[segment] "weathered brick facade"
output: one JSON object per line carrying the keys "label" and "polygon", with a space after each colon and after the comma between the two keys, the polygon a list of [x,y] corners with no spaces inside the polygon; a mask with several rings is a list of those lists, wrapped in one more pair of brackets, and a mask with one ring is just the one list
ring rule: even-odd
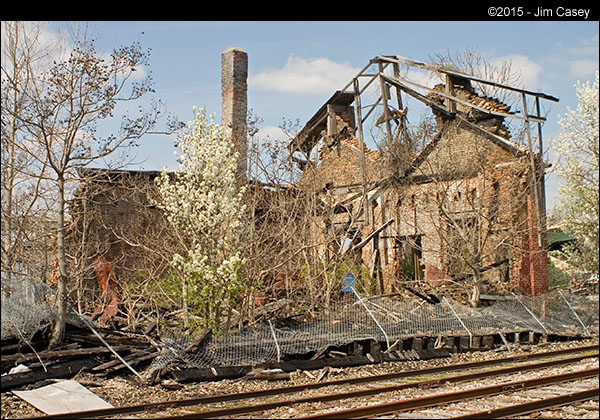
{"label": "weathered brick facade", "polygon": [[[339,143],[331,147],[322,146],[318,162],[311,162],[304,171],[299,184],[310,184],[312,189],[319,191],[327,188],[332,185],[341,186],[349,186],[361,184],[362,180],[360,168],[360,151],[357,138],[351,137],[342,138]],[[381,156],[379,152],[372,151],[364,147],[365,155],[365,169],[367,181],[372,181],[380,179],[381,175],[378,164],[379,164]]]}
{"label": "weathered brick facade", "polygon": [[[380,183],[385,186],[369,191],[369,217],[364,221],[361,237],[366,237],[389,219],[395,220],[362,249],[362,262],[372,272],[381,271],[380,293],[398,292],[408,279],[425,280],[433,287],[467,279],[473,273],[463,261],[475,260],[481,269],[483,292],[502,293],[515,290],[532,295],[547,292],[547,258],[544,242],[538,242],[538,229],[546,229],[538,223],[538,214],[531,176],[531,164],[527,150],[499,135],[508,135],[502,118],[480,121],[487,131],[500,134],[493,137],[474,127],[455,120],[438,119],[439,133],[412,160],[411,169],[399,183]],[[320,161],[305,171],[302,181],[314,183],[316,191],[325,191],[336,196],[330,202],[346,202],[345,207],[355,212],[361,205],[361,168],[358,141],[351,135],[337,143],[321,149]],[[382,181],[385,176],[380,152],[365,150],[365,170],[368,183]],[[464,225],[471,223],[481,242],[474,251],[464,234],[469,233],[469,228],[460,229],[453,226],[452,218],[457,218]],[[342,226],[350,219],[342,213],[332,215],[333,225]],[[472,254],[463,258],[458,251],[461,247]],[[444,210],[453,214],[444,216],[440,214],[442,202]],[[347,202],[352,195],[358,196],[355,200]]]}

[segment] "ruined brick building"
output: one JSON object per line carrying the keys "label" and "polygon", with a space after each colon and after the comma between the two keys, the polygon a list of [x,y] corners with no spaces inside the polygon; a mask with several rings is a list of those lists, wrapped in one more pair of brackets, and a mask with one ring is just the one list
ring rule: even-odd
{"label": "ruined brick building", "polygon": [[[291,157],[301,162],[302,174],[297,184],[307,186],[326,210],[316,214],[312,234],[337,239],[335,244],[324,243],[319,252],[350,253],[378,280],[377,293],[391,293],[420,281],[431,287],[452,287],[469,282],[481,286],[477,293],[500,293],[515,290],[531,295],[543,294],[548,288],[544,191],[544,165],[542,158],[540,99],[558,101],[549,95],[523,90],[398,57],[382,56],[374,58],[343,90],[334,93],[307,123],[288,146]],[[247,182],[247,54],[239,48],[229,48],[222,54],[222,123],[226,141],[232,141],[240,153],[239,182]],[[111,197],[87,195],[83,201],[104,216],[104,236],[112,238],[104,249],[116,266],[127,259],[131,247],[114,234],[115,224],[123,231],[140,228],[138,223],[146,223],[147,233],[161,235],[158,221],[161,217],[150,203],[141,203],[149,212],[143,217],[132,215],[127,208],[128,197],[113,190]],[[403,95],[416,99],[432,110],[436,120],[435,131],[420,148],[415,145],[406,130],[406,109],[403,104]],[[444,82],[431,89],[400,78],[399,65],[416,67],[438,74]],[[477,93],[476,83],[508,90],[522,97],[523,109],[515,113],[504,103]],[[384,134],[382,150],[369,150],[365,145],[365,128],[370,119]],[[512,141],[505,120],[518,118],[526,127],[525,146]],[[114,179],[129,179],[136,183],[151,183],[157,172],[123,171],[112,175]],[[379,96],[374,106],[361,106],[361,97],[371,84],[378,88]],[[526,99],[535,99],[536,113],[528,113]],[[538,124],[537,138],[531,138],[530,125]],[[113,213],[121,207],[120,216]]]}
{"label": "ruined brick building", "polygon": [[[506,293],[512,290],[531,295],[545,293],[548,286],[545,230],[544,169],[542,158],[540,99],[557,100],[548,95],[501,85],[456,72],[397,57],[377,57],[369,63],[379,70],[374,74],[362,71],[342,90],[333,95],[289,145],[290,151],[303,153],[307,157],[318,148],[318,159],[309,159],[300,182],[312,184],[334,210],[332,219],[324,223],[344,242],[351,238],[355,249],[359,248],[361,262],[378,278],[380,294],[394,292],[418,282],[428,284],[432,288],[461,286],[469,280],[479,286],[476,293]],[[409,95],[432,109],[436,121],[435,131],[421,148],[416,148],[406,132],[402,95]],[[361,107],[361,95],[372,81],[379,81],[380,95],[376,103],[380,109],[376,125],[383,126],[385,137],[381,151],[369,150],[365,145],[365,124],[373,108]],[[475,83],[489,84],[513,92],[522,97],[524,108],[517,114],[499,100],[479,95],[474,87]],[[445,82],[430,89],[399,77],[399,64],[427,69],[440,75]],[[512,141],[505,121],[516,117],[525,124],[525,146]],[[528,114],[526,101],[531,95],[537,103],[536,114]],[[537,152],[529,131],[533,123],[538,123]],[[393,91],[398,102],[392,107]],[[363,88],[358,82],[367,79]]]}

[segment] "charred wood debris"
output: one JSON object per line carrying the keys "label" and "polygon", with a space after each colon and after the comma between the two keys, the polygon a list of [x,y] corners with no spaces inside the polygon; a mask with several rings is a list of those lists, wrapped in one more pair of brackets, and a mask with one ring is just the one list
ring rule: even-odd
{"label": "charred wood debris", "polygon": [[[134,325],[128,324],[124,318],[112,316],[107,324],[97,322],[102,312],[90,319],[79,315],[73,311],[69,316],[62,345],[54,349],[48,349],[50,326],[45,326],[35,333],[31,339],[13,338],[3,340],[0,344],[1,356],[1,393],[16,389],[33,389],[52,383],[56,380],[74,378],[80,373],[85,372],[104,377],[123,375],[130,377],[141,385],[154,385],[164,379],[175,379],[180,382],[205,381],[244,377],[251,379],[265,379],[269,380],[288,379],[290,371],[298,369],[324,369],[319,380],[323,378],[331,367],[351,366],[381,361],[381,357],[373,358],[370,353],[365,357],[355,357],[340,350],[325,348],[313,354],[301,356],[303,360],[282,362],[280,367],[270,364],[252,366],[197,368],[186,364],[184,360],[173,361],[166,367],[152,369],[152,361],[162,354],[164,348],[161,344],[156,322],[149,320]],[[196,334],[182,351],[187,354],[193,354],[213,336],[211,330],[203,330],[200,334]],[[284,299],[264,305],[258,311],[258,318],[271,318],[286,303]],[[164,315],[162,321],[172,328],[177,328],[179,310]],[[293,317],[277,319],[276,324],[294,323]],[[338,360],[332,363],[322,360],[327,358]],[[353,343],[352,349],[363,347]]]}
{"label": "charred wood debris", "polygon": [[[418,336],[397,340],[389,346],[371,339],[350,342],[341,346],[329,346],[304,354],[282,355],[281,360],[245,366],[219,366],[204,368],[194,366],[185,361],[185,355],[193,355],[211,339],[211,330],[204,330],[187,343],[180,357],[154,368],[152,362],[164,353],[156,322],[149,321],[135,326],[126,324],[125,319],[113,317],[110,327],[102,326],[94,320],[72,315],[67,323],[62,347],[47,349],[50,326],[37,331],[30,340],[9,339],[1,341],[1,393],[19,389],[35,389],[62,379],[77,378],[78,374],[85,372],[101,378],[120,376],[136,382],[141,386],[244,378],[249,379],[280,380],[290,379],[291,372],[301,371],[316,381],[324,380],[328,373],[340,368],[380,363],[430,359],[447,357],[454,353],[483,351],[556,341],[568,341],[579,337],[535,333],[531,331],[500,332],[476,337],[458,336],[438,337]],[[262,307],[262,319],[272,319],[278,327],[300,323],[295,317],[277,317],[280,302],[275,301]],[[424,305],[436,305],[436,297],[420,295]],[[175,325],[178,316],[175,312],[170,314],[167,321]]]}
{"label": "charred wood debris", "polygon": [[[152,361],[162,353],[164,349],[160,342],[160,335],[155,321],[149,320],[130,325],[125,318],[113,315],[107,323],[97,322],[105,313],[97,313],[95,317],[88,318],[71,311],[66,326],[62,345],[54,349],[48,349],[51,326],[47,325],[38,330],[29,340],[17,337],[2,340],[0,344],[1,392],[5,392],[15,389],[32,389],[52,383],[56,380],[73,378],[84,371],[104,378],[125,374],[140,384],[153,385],[166,376],[171,369],[186,369],[184,361],[172,362],[168,368],[151,369]],[[195,335],[182,352],[193,355],[212,335],[211,330],[205,330]],[[165,323],[167,328],[177,328],[180,310],[163,315],[161,321]],[[227,369],[220,374],[213,368],[208,370],[212,380],[223,379],[228,376]],[[278,305],[265,305],[263,311],[265,316],[272,310],[277,309]],[[257,376],[258,369],[249,376]],[[200,380],[207,379],[201,375]]]}

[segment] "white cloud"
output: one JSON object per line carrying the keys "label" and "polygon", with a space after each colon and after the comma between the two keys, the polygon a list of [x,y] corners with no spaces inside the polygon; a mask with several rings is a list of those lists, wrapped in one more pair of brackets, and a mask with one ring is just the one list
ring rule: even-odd
{"label": "white cloud", "polygon": [[258,144],[262,144],[266,143],[271,144],[287,144],[290,139],[283,130],[279,127],[269,126],[261,127],[254,137],[254,142]]}
{"label": "white cloud", "polygon": [[514,54],[492,60],[497,63],[508,61],[511,63],[511,70],[515,75],[519,75],[522,86],[526,89],[537,89],[539,84],[538,77],[543,69],[541,65],[531,60],[527,57],[519,54]]}
{"label": "white cloud", "polygon": [[297,57],[290,57],[281,69],[276,68],[266,69],[256,75],[249,77],[248,82],[251,89],[289,93],[303,95],[311,95],[329,93],[343,88],[360,70],[351,66],[347,63],[338,63],[325,58],[306,59]]}
{"label": "white cloud", "polygon": [[568,51],[570,54],[581,55],[596,56],[598,55],[599,39],[599,35],[595,35],[588,39],[584,38],[578,39],[577,45],[568,47]]}
{"label": "white cloud", "polygon": [[571,62],[570,66],[570,70],[571,74],[575,77],[580,78],[593,75],[598,68],[598,61],[593,60],[589,59],[582,59]]}

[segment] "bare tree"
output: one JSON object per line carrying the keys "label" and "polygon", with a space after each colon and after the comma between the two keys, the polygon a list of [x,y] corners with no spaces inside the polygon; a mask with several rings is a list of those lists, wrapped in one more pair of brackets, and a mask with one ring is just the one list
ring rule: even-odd
{"label": "bare tree", "polygon": [[[246,194],[249,235],[246,250],[248,276],[253,281],[255,300],[260,304],[265,298],[276,299],[287,303],[283,308],[289,313],[301,307],[309,312],[329,305],[340,297],[341,276],[354,269],[357,279],[361,276],[360,264],[353,263],[351,253],[341,256],[344,240],[339,229],[335,225],[336,214],[335,197],[328,195],[324,188],[328,181],[316,166],[316,162],[291,156],[287,146],[298,133],[298,124],[285,120],[280,127],[288,138],[282,139],[260,139],[255,136],[257,130],[251,130],[249,161],[251,180]],[[254,306],[250,301],[250,310]]]}
{"label": "bare tree", "polygon": [[2,162],[2,263],[3,271],[9,279],[14,271],[45,279],[45,264],[47,259],[31,253],[40,249],[35,242],[48,242],[41,229],[48,209],[44,199],[48,198],[46,177],[48,172],[47,163],[37,161],[30,151],[32,144],[31,140],[27,135],[26,128],[17,116],[23,114],[30,104],[27,93],[33,83],[34,69],[40,67],[48,57],[51,47],[42,48],[40,38],[41,26],[33,22],[26,25],[16,22],[2,22],[2,29]]}
{"label": "bare tree", "polygon": [[[438,268],[439,272],[424,272],[425,280],[431,282],[447,280],[454,284],[448,290],[455,288],[462,300],[468,301],[474,306],[478,305],[482,289],[493,292],[507,292],[513,288],[508,277],[510,259],[522,253],[520,238],[529,234],[531,226],[527,217],[527,203],[530,195],[529,182],[530,172],[527,156],[523,151],[514,154],[500,148],[488,139],[464,129],[458,125],[442,131],[446,141],[440,139],[436,148],[413,174],[404,189],[400,189],[405,207],[402,219],[405,231],[414,231],[422,234],[419,243],[411,243],[409,247],[418,249],[430,269]],[[473,291],[467,299],[464,295],[469,289]]]}
{"label": "bare tree", "polygon": [[[448,52],[445,54],[436,54],[431,59],[432,64],[448,69],[475,76],[505,85],[509,85],[517,87],[521,84],[521,75],[513,69],[512,61],[508,60],[493,62],[488,59],[480,52],[472,48],[467,48],[463,51]],[[496,97],[501,101],[509,105],[520,99],[515,93],[490,84],[474,82],[475,87],[483,96],[490,97]]]}
{"label": "bare tree", "polygon": [[96,51],[93,40],[87,38],[88,34],[84,32],[75,35],[73,47],[68,57],[64,59],[57,58],[49,69],[27,68],[31,75],[27,80],[26,89],[20,82],[10,86],[14,91],[23,93],[28,106],[9,115],[19,123],[30,140],[26,151],[35,161],[34,165],[46,170],[36,175],[52,184],[56,195],[56,249],[58,268],[58,292],[57,303],[58,315],[52,332],[50,347],[54,347],[62,340],[67,310],[66,296],[68,279],[65,238],[67,227],[65,215],[67,203],[67,182],[75,178],[74,169],[100,160],[120,151],[125,151],[143,135],[152,131],[163,111],[161,103],[151,103],[149,110],[142,111],[134,118],[125,113],[117,133],[102,135],[98,130],[99,123],[112,118],[119,102],[137,101],[152,92],[151,81],[147,76],[137,80],[133,77],[148,61],[148,53],[136,44],[115,49],[107,61]]}
{"label": "bare tree", "polygon": [[[183,239],[167,220],[163,213],[155,205],[158,194],[154,180],[159,171],[126,171],[93,168],[79,170],[81,179],[70,206],[72,221],[69,231],[68,256],[73,274],[80,281],[76,290],[78,303],[84,305],[89,301],[83,297],[89,295],[86,278],[90,278],[90,262],[100,255],[110,262],[116,278],[120,303],[124,308],[124,312],[117,312],[126,319],[129,328],[134,328],[153,320],[156,326],[166,313],[180,309],[183,303],[178,288],[174,287],[170,274],[170,263],[173,255],[185,248]],[[95,307],[94,312],[102,308]]]}

